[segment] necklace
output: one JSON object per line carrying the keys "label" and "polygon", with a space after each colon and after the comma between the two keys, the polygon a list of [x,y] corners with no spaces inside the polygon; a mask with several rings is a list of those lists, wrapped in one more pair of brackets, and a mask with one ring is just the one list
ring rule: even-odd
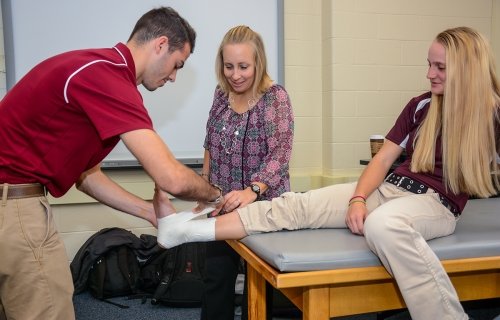
{"label": "necklace", "polygon": [[[233,111],[227,111],[223,116],[222,136],[221,143],[224,149],[226,154],[230,154],[243,147],[243,140],[245,139],[246,131],[247,126],[248,128],[249,116],[249,111],[256,105],[256,101],[255,97],[250,98],[247,102],[248,108],[245,112],[239,113],[234,110],[231,106],[231,104],[234,105],[234,97],[230,94],[228,97],[228,109]],[[240,139],[240,135],[244,136]]]}
{"label": "necklace", "polygon": [[[255,106],[257,102],[257,100],[255,96],[254,96],[247,100],[248,111],[249,110]],[[228,98],[228,103],[229,101],[228,107],[234,110],[235,109],[231,106],[235,106],[235,104],[234,95],[231,93],[229,93]]]}
{"label": "necklace", "polygon": [[224,123],[222,127],[221,140],[221,144],[224,149],[226,154],[230,154],[242,148],[242,142],[246,134],[246,127],[248,126],[249,118],[249,112],[247,112],[240,114],[229,111],[224,119]]}

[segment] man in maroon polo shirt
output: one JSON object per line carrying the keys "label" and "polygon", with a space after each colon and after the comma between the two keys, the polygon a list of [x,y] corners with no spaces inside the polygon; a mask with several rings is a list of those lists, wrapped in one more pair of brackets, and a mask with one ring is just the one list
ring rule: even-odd
{"label": "man in maroon polo shirt", "polygon": [[[62,196],[76,183],[77,188],[100,202],[116,209],[144,219],[156,226],[156,218],[152,204],[124,190],[101,171],[100,163],[121,139],[151,177],[158,188],[182,199],[211,203],[222,204],[221,189],[209,184],[192,170],[178,162],[155,131],[138,89],[139,84],[152,91],[175,79],[177,70],[181,69],[194,49],[196,34],[190,25],[171,8],[163,7],[148,12],[139,19],[126,44],[120,43],[111,48],[73,51],[54,56],[38,64],[12,88],[0,103],[0,253],[0,318],[25,319],[75,319],[72,301],[73,286],[64,246],[55,228],[45,191],[56,197]],[[171,206],[168,202],[156,199],[155,206]]]}

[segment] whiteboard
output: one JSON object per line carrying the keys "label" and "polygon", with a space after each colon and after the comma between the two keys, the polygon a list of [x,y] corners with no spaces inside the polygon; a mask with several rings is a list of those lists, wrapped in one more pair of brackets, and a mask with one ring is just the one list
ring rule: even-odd
{"label": "whiteboard", "polygon": [[[200,163],[203,156],[203,146],[206,122],[211,105],[216,82],[214,65],[216,53],[221,40],[228,29],[239,24],[245,24],[261,34],[265,45],[268,61],[268,71],[272,79],[282,84],[283,74],[283,0],[277,0],[65,0],[2,0],[6,64],[7,89],[11,88],[18,80],[40,61],[59,53],[70,50],[88,48],[111,47],[120,42],[126,42],[136,22],[146,11],[161,6],[171,6],[192,25],[197,34],[194,52],[187,61],[183,69],[179,71],[175,82],[151,92],[139,86],[143,98],[156,130],[177,158],[186,163]],[[126,166],[138,164],[134,157],[120,142],[105,160],[104,166]]]}

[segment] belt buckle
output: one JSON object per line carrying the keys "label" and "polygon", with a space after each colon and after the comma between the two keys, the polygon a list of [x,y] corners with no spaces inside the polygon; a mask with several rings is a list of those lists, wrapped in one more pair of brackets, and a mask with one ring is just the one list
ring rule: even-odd
{"label": "belt buckle", "polygon": [[407,180],[407,178],[403,176],[399,176],[399,179],[396,185],[397,187],[401,187],[401,185],[406,178]]}

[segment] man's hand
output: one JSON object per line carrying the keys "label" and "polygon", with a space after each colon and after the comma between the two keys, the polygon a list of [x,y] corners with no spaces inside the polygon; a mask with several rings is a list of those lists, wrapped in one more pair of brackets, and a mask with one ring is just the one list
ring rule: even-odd
{"label": "man's hand", "polygon": [[219,186],[211,184],[213,185],[211,186],[219,190],[219,195],[216,200],[210,201],[199,201],[197,206],[194,210],[193,212],[199,212],[204,209],[210,207],[215,209],[210,213],[210,217],[213,217],[219,214],[223,208],[225,202],[225,198],[222,190]]}
{"label": "man's hand", "polygon": [[194,213],[198,213],[207,208],[213,208],[213,210],[209,215],[210,217],[214,217],[218,215],[221,211],[225,201],[224,197],[222,197],[220,203],[216,204],[212,204],[205,202],[198,202],[196,207],[193,210]]}

